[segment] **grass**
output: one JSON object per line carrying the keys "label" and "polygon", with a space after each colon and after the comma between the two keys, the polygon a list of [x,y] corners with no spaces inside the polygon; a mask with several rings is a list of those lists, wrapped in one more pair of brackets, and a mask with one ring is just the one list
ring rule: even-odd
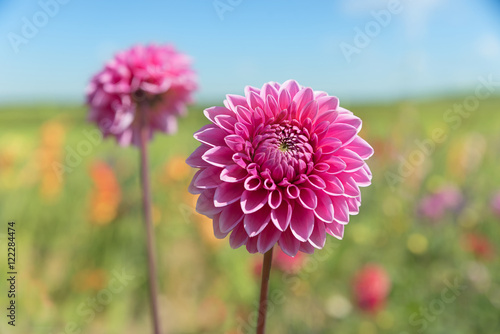
{"label": "grass", "polygon": [[[464,236],[473,233],[486,236],[495,247],[500,234],[500,227],[488,204],[493,192],[500,189],[498,166],[500,147],[500,120],[496,115],[500,102],[498,97],[483,101],[469,116],[450,122],[442,116],[463,97],[429,101],[403,101],[391,104],[346,106],[364,120],[361,135],[374,146],[376,154],[368,161],[374,175],[373,185],[363,190],[363,203],[360,214],[352,217],[343,241],[328,237],[326,249],[309,256],[299,273],[289,274],[274,269],[271,275],[270,295],[275,297],[268,320],[268,332],[278,334],[327,333],[412,333],[421,331],[427,333],[498,333],[500,329],[500,306],[499,263],[496,249],[491,260],[464,248]],[[18,320],[15,333],[87,333],[147,333],[149,329],[145,258],[138,173],[138,151],[133,148],[119,148],[112,139],[93,143],[85,136],[95,128],[85,121],[85,109],[77,106],[42,105],[25,107],[14,106],[0,108],[0,209],[1,233],[6,233],[8,220],[16,220],[18,287]],[[153,197],[158,251],[162,317],[168,333],[236,333],[239,327],[244,331],[258,299],[258,280],[254,269],[262,257],[248,254],[245,249],[231,250],[226,240],[213,239],[210,221],[193,212],[194,199],[186,190],[193,172],[182,162],[197,146],[191,134],[206,123],[202,113],[203,107],[193,107],[188,116],[180,121],[178,136],[157,136],[151,145]],[[386,269],[392,281],[391,291],[383,310],[375,314],[364,312],[356,306],[351,293],[353,277],[363,264],[377,263]],[[434,225],[416,214],[416,205],[423,196],[448,183],[458,187],[465,196],[465,202],[458,214],[450,214]],[[442,129],[447,136],[406,176],[391,189],[387,179],[388,173],[398,174],[402,158],[408,160],[413,152],[420,150],[419,143],[432,138],[434,129]],[[425,319],[424,312],[436,306],[447,283],[456,280],[467,287],[456,299]],[[115,199],[99,222],[94,218],[99,196]],[[95,165],[104,162],[120,186],[117,191],[105,176],[100,178]],[[60,182],[53,167],[54,160],[66,167]],[[0,252],[0,272],[6,272],[5,250]],[[120,291],[111,291],[117,277],[123,280]],[[4,317],[0,324],[0,333],[10,333]],[[1,280],[0,291],[8,291],[6,281]],[[347,300],[351,308],[338,304],[337,300]],[[7,303],[3,292],[1,302]]]}

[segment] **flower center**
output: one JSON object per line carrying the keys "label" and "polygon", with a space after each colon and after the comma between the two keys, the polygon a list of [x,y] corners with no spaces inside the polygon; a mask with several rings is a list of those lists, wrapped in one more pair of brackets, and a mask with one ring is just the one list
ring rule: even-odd
{"label": "flower center", "polygon": [[281,182],[285,177],[290,181],[295,179],[301,174],[307,173],[312,165],[313,150],[310,144],[308,135],[298,125],[293,125],[287,121],[282,122],[284,123],[267,125],[262,130],[254,139],[254,143],[256,148],[254,156],[254,162],[260,166],[261,175],[267,178],[271,178],[277,183]]}

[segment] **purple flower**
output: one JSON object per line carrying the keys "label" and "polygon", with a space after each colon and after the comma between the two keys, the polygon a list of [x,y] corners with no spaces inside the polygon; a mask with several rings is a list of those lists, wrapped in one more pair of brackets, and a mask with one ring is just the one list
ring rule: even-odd
{"label": "purple flower", "polygon": [[196,77],[190,66],[190,58],[183,54],[179,53],[170,45],[164,46],[151,45],[147,46],[138,45],[118,54],[98,73],[92,79],[87,90],[87,103],[90,109],[89,119],[97,124],[105,136],[115,136],[120,145],[127,146],[132,143],[138,146],[138,133],[141,126],[148,126],[150,137],[155,130],[170,134],[177,132],[177,121],[175,117],[186,114],[186,103],[192,102],[192,92],[197,88]]}
{"label": "purple flower", "polygon": [[490,205],[493,212],[496,216],[500,217],[500,192],[498,192],[492,197]]}
{"label": "purple flower", "polygon": [[373,150],[368,143],[358,136],[362,122],[348,110],[340,107],[338,98],[301,86],[292,79],[281,85],[273,82],[265,84],[262,88],[246,87],[245,96],[227,95],[223,107],[212,107],[205,110],[205,115],[212,123],[201,128],[194,136],[201,144],[187,160],[188,165],[199,169],[191,181],[190,192],[200,194],[197,204],[197,211],[213,219],[215,237],[224,238],[231,232],[229,240],[232,249],[245,245],[250,253],[265,253],[277,243],[286,254],[294,257],[298,251],[313,253],[315,248],[321,249],[325,243],[327,233],[341,240],[350,215],[358,213],[361,200],[359,186],[368,186],[371,182],[371,173],[365,161],[373,154]]}
{"label": "purple flower", "polygon": [[446,186],[439,189],[435,192],[422,198],[418,206],[418,213],[423,217],[435,222],[443,219],[448,212],[458,212],[462,207],[464,203],[464,197],[458,188],[450,185],[451,186]]}

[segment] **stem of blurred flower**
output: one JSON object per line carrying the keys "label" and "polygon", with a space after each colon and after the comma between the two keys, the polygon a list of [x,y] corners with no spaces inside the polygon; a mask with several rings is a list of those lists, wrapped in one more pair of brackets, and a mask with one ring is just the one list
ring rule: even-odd
{"label": "stem of blurred flower", "polygon": [[146,228],[149,278],[150,301],[154,331],[154,334],[160,334],[160,322],[158,308],[158,301],[157,294],[158,288],[156,270],[155,245],[154,241],[152,220],[151,205],[149,171],[149,167],[148,148],[147,144],[149,139],[149,130],[146,124],[146,114],[145,110],[140,110],[141,120],[140,137],[139,135],[140,145],[141,182],[142,186],[143,206],[145,225]]}
{"label": "stem of blurred flower", "polygon": [[265,328],[267,312],[268,300],[268,286],[272,261],[273,248],[272,248],[264,254],[263,259],[262,275],[261,286],[260,300],[259,307],[259,313],[257,325],[257,334],[265,334]]}

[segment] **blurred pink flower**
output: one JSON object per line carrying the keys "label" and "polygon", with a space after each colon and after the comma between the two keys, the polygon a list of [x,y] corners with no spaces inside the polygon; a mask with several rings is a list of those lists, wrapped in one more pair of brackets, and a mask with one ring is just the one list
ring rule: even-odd
{"label": "blurred pink flower", "polygon": [[462,209],[464,202],[464,198],[460,190],[457,187],[449,185],[441,188],[435,192],[422,198],[418,206],[417,210],[420,216],[424,217],[434,222],[437,222],[443,219],[448,212],[457,212]]}
{"label": "blurred pink flower", "polygon": [[200,194],[197,204],[197,211],[212,218],[215,236],[222,239],[232,232],[229,241],[232,249],[245,245],[250,253],[265,253],[277,243],[286,254],[294,257],[298,251],[313,253],[315,248],[321,249],[325,244],[326,232],[342,240],[345,225],[349,220],[349,215],[358,213],[361,200],[359,186],[368,186],[371,182],[371,173],[365,161],[373,154],[373,148],[357,134],[361,128],[361,120],[349,111],[338,106],[338,98],[300,86],[297,82],[290,80],[281,85],[273,82],[265,84],[262,88],[246,87],[244,96],[228,95],[224,103],[225,107],[212,107],[205,110],[205,114],[212,123],[201,128],[194,136],[201,144],[187,160],[188,165],[200,169],[195,175],[189,189],[194,194]]}
{"label": "blurred pink flower", "polygon": [[360,270],[356,274],[354,279],[353,288],[355,301],[359,308],[365,311],[372,312],[377,312],[383,308],[391,287],[391,281],[389,276],[385,269],[381,266],[376,264],[367,264]]}
{"label": "blurred pink flower", "polygon": [[500,217],[500,192],[498,192],[492,197],[490,205],[493,212],[496,216]]}
{"label": "blurred pink flower", "polygon": [[184,54],[178,53],[171,45],[161,46],[154,45],[144,46],[140,45],[119,53],[105,65],[104,69],[93,77],[87,89],[87,103],[90,109],[89,120],[96,122],[105,136],[115,136],[120,145],[127,146],[132,143],[138,146],[138,131],[143,121],[149,129],[151,138],[155,130],[169,134],[177,132],[177,121],[175,117],[186,114],[186,103],[192,102],[192,92],[197,88],[196,77],[190,66],[190,58]]}

